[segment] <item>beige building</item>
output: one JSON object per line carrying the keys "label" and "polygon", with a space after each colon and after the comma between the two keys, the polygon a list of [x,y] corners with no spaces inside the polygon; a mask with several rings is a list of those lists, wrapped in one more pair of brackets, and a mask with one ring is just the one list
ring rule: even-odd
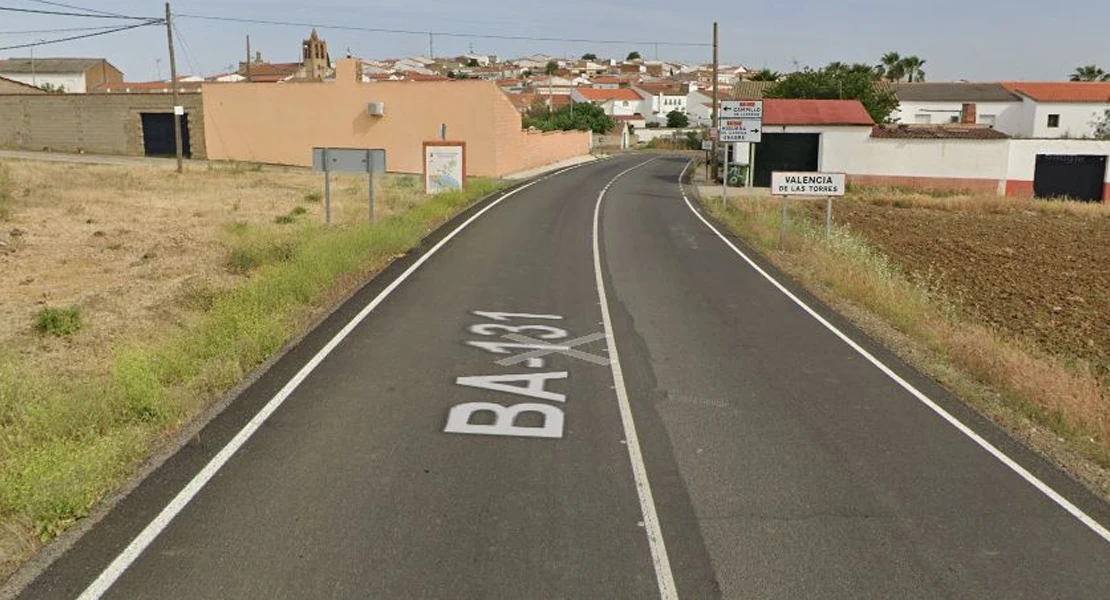
{"label": "beige building", "polygon": [[0,77],[0,94],[12,94],[16,95],[35,94],[43,94],[48,93],[44,90],[15,80]]}
{"label": "beige building", "polygon": [[38,87],[49,87],[68,93],[84,93],[102,91],[106,83],[123,82],[123,73],[104,59],[74,58],[13,58],[0,61],[0,76],[26,84]]}
{"label": "beige building", "polygon": [[467,175],[500,176],[549,164],[590,152],[590,132],[529,133],[522,130],[520,113],[494,83],[480,80],[428,82],[391,81],[360,83],[359,60],[348,59],[337,61],[335,81],[291,83],[281,85],[205,83],[202,89],[204,128],[209,159],[307,166],[312,165],[312,147],[386,148],[390,172],[422,173],[422,142],[439,139],[445,125],[447,140],[467,142]]}
{"label": "beige building", "polygon": [[[311,166],[313,147],[384,148],[387,152],[390,172],[421,173],[423,169],[423,142],[439,140],[443,126],[448,140],[466,142],[468,176],[503,176],[590,153],[590,132],[559,132],[543,133],[523,131],[519,112],[495,83],[479,80],[420,82],[408,81],[361,83],[357,59],[339,60],[335,80],[280,83],[203,83],[200,93],[182,94],[187,155],[196,158],[303,166]],[[107,154],[164,156],[173,154],[172,98],[163,93],[44,94],[31,95],[0,92],[0,147]]]}

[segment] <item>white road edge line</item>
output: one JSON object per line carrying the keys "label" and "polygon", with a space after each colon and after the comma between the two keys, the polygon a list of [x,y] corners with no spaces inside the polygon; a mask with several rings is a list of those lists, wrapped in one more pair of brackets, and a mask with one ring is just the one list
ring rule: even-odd
{"label": "white road edge line", "polygon": [[593,250],[596,281],[603,319],[612,374],[628,451],[645,528],[653,562],[661,600],[677,600],[678,595],[649,481],[646,467],[644,462],[625,384],[609,310],[601,263],[599,218],[603,199],[612,185],[624,175],[658,159],[657,157],[638,164],[616,175],[600,192],[595,207],[593,222]]}
{"label": "white road edge line", "polygon": [[1107,542],[1110,542],[1110,531],[1060,494],[943,408],[838,329],[791,292],[733,244],[696,209],[687,197],[682,180],[692,161],[680,173],[679,184],[683,198],[691,211],[730,248],[762,276],[802,309],[913,396],[1013,471]]}
{"label": "white road edge line", "polygon": [[592,161],[558,170],[508,192],[473,215],[443,238],[392,282],[355,316],[289,380],[259,411],[193,478],[79,596],[77,600],[97,600],[108,590],[230,459],[343,340],[393,292],[433,255],[478,218],[508,198],[550,178],[596,162]]}

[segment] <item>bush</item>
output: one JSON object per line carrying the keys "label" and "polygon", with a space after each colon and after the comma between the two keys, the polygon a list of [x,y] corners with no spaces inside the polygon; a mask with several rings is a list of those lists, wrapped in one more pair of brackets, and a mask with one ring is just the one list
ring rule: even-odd
{"label": "bush", "polygon": [[661,124],[657,122],[649,122],[646,124],[646,128],[651,129],[655,129],[660,128]]}
{"label": "bush", "polygon": [[40,333],[63,337],[71,335],[81,329],[83,325],[80,309],[77,305],[64,308],[45,307],[37,312],[33,318],[33,328]]}
{"label": "bush", "polygon": [[304,200],[307,203],[318,203],[322,201],[323,197],[322,193],[316,191],[305,193]]}

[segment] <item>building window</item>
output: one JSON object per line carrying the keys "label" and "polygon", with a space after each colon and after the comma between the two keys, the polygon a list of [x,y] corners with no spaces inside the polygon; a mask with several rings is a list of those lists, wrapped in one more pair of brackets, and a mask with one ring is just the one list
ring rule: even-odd
{"label": "building window", "polygon": [[932,120],[932,115],[920,113],[915,115],[915,124],[931,124]]}
{"label": "building window", "polygon": [[992,114],[981,114],[979,117],[979,123],[985,125],[993,127],[996,122],[996,115]]}
{"label": "building window", "polygon": [[960,123],[960,116],[954,115],[949,117],[949,123],[953,124],[957,124]]}
{"label": "building window", "polygon": [[1058,128],[1060,121],[1060,114],[1048,114],[1047,127],[1050,128]]}

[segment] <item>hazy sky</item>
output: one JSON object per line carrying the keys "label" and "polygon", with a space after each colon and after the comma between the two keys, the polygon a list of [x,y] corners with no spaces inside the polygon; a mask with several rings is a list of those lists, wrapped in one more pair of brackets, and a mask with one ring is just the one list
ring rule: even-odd
{"label": "hazy sky", "polygon": [[[925,58],[928,80],[1062,80],[1079,65],[1094,63],[1110,70],[1110,47],[1105,28],[1110,19],[1110,0],[1072,0],[1064,6],[1042,0],[931,0],[794,0],[790,2],[619,0],[180,0],[171,3],[176,13],[427,31],[608,40],[660,41],[658,57],[689,62],[710,62],[711,48],[666,46],[667,41],[710,42],[712,21],[721,23],[721,61],[788,71],[795,64],[817,66],[833,61],[875,63],[886,50]],[[244,37],[247,33],[267,61],[297,61],[307,28],[208,22],[181,17],[177,22],[184,42],[179,44],[179,70],[207,75],[225,71],[245,54]],[[168,76],[164,29],[152,27],[86,40],[36,48],[35,56],[104,57],[123,70],[128,80],[139,81]],[[655,45],[510,41],[442,36],[435,38],[436,55],[458,55],[470,49],[507,58],[540,52],[562,56],[578,56],[585,52],[622,58],[633,49],[652,59]],[[428,36],[320,30],[335,59],[350,50],[356,56],[375,58],[399,57],[428,52]],[[12,31],[107,25],[119,22],[0,12],[0,47],[75,34],[49,33],[22,35]],[[139,16],[160,16],[165,4],[147,0],[52,0],[62,3]],[[0,6],[65,11],[29,0],[0,0]],[[28,49],[0,50],[0,57],[29,56]]]}

